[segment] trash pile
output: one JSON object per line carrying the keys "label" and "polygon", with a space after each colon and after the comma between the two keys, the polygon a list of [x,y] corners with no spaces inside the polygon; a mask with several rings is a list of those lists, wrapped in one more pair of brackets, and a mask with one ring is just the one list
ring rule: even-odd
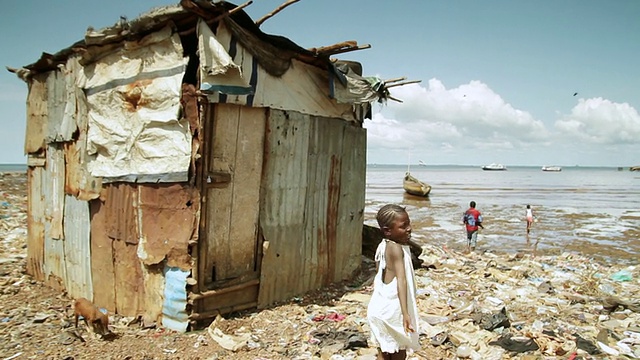
{"label": "trash pile", "polygon": [[26,177],[24,173],[16,173],[8,172],[6,173],[0,173],[0,265],[24,259],[26,255],[26,241],[20,241],[26,237],[26,208],[27,204],[26,189]]}
{"label": "trash pile", "polygon": [[[573,252],[550,256],[535,256],[529,253],[503,254],[489,251],[466,254],[441,246],[423,245],[416,273],[422,349],[410,355],[409,359],[571,359],[640,358],[640,273],[636,266],[603,264]],[[25,174],[0,174],[0,245],[0,359],[46,358],[65,359],[95,358],[142,359],[375,359],[376,349],[370,346],[366,310],[371,294],[375,263],[364,255],[361,271],[348,281],[302,295],[261,311],[249,310],[217,317],[212,323],[186,333],[179,333],[147,324],[138,319],[109,314],[111,335],[108,339],[90,335],[82,324],[78,329],[73,324],[70,298],[65,294],[36,282],[24,273],[26,252],[26,201]]]}
{"label": "trash pile", "polygon": [[532,257],[521,253],[506,256],[491,253],[462,255],[444,248],[427,248],[425,261],[432,269],[418,272],[419,304],[424,325],[422,330],[432,346],[443,348],[445,358],[500,359],[517,356],[524,359],[549,358],[600,358],[608,356],[626,356],[630,358],[640,358],[640,290],[638,269],[634,266],[619,268],[604,266],[578,254],[565,253],[559,256]]}

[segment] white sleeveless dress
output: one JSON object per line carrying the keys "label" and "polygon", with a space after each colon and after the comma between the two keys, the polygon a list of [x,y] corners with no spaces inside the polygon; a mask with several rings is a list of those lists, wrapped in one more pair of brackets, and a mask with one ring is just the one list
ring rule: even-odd
{"label": "white sleeveless dress", "polygon": [[367,317],[371,333],[371,341],[380,348],[383,353],[394,353],[400,350],[420,350],[419,342],[418,313],[416,302],[416,284],[409,245],[402,245],[404,265],[407,283],[407,304],[412,326],[415,331],[411,333],[405,333],[403,325],[401,308],[397,288],[397,276],[388,284],[384,283],[382,277],[383,270],[386,266],[385,256],[387,240],[383,238],[376,251],[375,259],[378,263],[378,269],[374,279],[373,293],[367,309]]}

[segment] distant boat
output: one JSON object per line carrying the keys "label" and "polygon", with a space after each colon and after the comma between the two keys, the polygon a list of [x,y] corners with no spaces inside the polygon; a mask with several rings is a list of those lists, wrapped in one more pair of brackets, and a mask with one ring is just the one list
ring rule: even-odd
{"label": "distant boat", "polygon": [[431,186],[424,182],[419,180],[411,175],[408,171],[407,171],[403,180],[403,188],[407,193],[412,195],[424,197],[428,196],[431,190]]}
{"label": "distant boat", "polygon": [[559,166],[543,166],[542,169],[542,171],[554,172],[558,172],[562,171],[562,168]]}
{"label": "distant boat", "polygon": [[493,163],[488,165],[482,166],[482,170],[491,171],[503,171],[507,170],[507,167],[501,164],[497,163]]}
{"label": "distant boat", "polygon": [[632,168],[631,166],[629,170],[632,171],[640,171],[640,166],[633,166]]}

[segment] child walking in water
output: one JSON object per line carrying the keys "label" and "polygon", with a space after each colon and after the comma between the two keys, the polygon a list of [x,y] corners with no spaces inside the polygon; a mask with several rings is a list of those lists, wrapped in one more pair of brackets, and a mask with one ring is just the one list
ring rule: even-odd
{"label": "child walking in water", "polygon": [[393,203],[382,207],[377,214],[377,221],[384,237],[378,246],[375,257],[377,268],[377,272],[374,279],[373,293],[366,312],[371,333],[371,339],[378,347],[377,359],[393,360],[398,359],[406,359],[407,350],[420,350],[418,331],[418,312],[416,302],[416,283],[411,258],[410,248],[408,244],[412,231],[408,214],[404,208]]}
{"label": "child walking in water", "polygon": [[526,208],[526,218],[527,224],[526,229],[528,235],[530,232],[530,230],[534,220],[533,212],[530,205],[527,205]]}

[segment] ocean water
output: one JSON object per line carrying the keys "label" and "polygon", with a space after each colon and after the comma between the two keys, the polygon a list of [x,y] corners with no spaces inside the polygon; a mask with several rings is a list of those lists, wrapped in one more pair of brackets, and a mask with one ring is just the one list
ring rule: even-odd
{"label": "ocean water", "polygon": [[[412,222],[412,238],[419,243],[431,243],[463,250],[466,244],[466,236],[461,217],[471,201],[475,201],[484,218],[485,229],[479,232],[478,251],[530,252],[538,254],[569,252],[578,252],[605,262],[622,262],[637,265],[640,253],[640,172],[601,167],[563,167],[562,172],[543,172],[540,167],[509,167],[507,171],[483,171],[480,167],[464,166],[410,166],[411,174],[433,187],[428,199],[405,194],[401,183],[408,166],[384,165],[369,165],[367,169],[365,223],[376,226],[375,213],[385,203],[395,203],[406,206]],[[526,235],[525,207],[531,205],[536,219],[530,234]]]}
{"label": "ocean water", "polygon": [[0,164],[0,173],[7,172],[26,172],[27,168],[27,164]]}

